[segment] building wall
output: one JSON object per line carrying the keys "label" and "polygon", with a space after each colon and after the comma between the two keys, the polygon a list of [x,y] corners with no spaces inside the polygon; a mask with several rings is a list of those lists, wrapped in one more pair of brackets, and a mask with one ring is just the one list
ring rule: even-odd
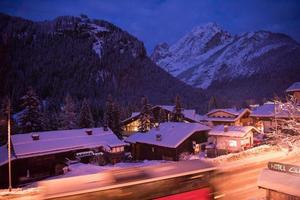
{"label": "building wall", "polygon": [[[21,184],[38,180],[51,176],[59,175],[63,173],[63,167],[65,167],[66,158],[72,160],[76,159],[76,153],[81,152],[93,150],[103,151],[101,147],[100,148],[90,149],[84,149],[73,151],[64,152],[55,154],[48,155],[36,156],[14,160],[13,159],[12,166],[12,173],[13,185],[16,186],[19,184]],[[113,164],[120,161],[124,158],[124,151],[122,152],[114,152],[104,153],[105,156],[107,156],[107,161]],[[8,169],[7,164],[0,167],[0,187],[6,186],[8,182],[8,178],[2,178],[2,177],[8,176]],[[89,162],[89,158],[81,160],[83,161]]]}
{"label": "building wall", "polygon": [[205,131],[200,131],[202,132],[196,132],[193,134],[182,143],[176,148],[163,147],[161,146],[154,145],[142,143],[138,143],[132,144],[132,154],[134,158],[134,159],[139,160],[173,160],[175,161],[179,159],[179,158],[180,153],[187,152],[192,153],[193,151],[193,140],[197,143],[202,143],[207,141],[207,134],[209,134]]}
{"label": "building wall", "polygon": [[251,131],[248,133],[243,137],[242,138],[238,137],[219,136],[210,136],[209,140],[213,140],[216,145],[216,149],[220,151],[228,152],[238,152],[243,150],[248,147],[251,147],[253,144],[253,132]]}
{"label": "building wall", "polygon": [[267,189],[266,192],[266,200],[300,200],[300,197],[293,196],[288,194],[283,193],[272,190]]}
{"label": "building wall", "polygon": [[297,102],[300,102],[300,91],[296,91],[298,92],[294,92],[293,95],[297,100]]}

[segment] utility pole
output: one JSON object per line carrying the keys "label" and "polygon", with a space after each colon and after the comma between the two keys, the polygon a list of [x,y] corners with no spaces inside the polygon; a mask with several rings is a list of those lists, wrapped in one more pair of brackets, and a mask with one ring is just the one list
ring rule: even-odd
{"label": "utility pole", "polygon": [[278,130],[277,119],[276,115],[277,117],[277,113],[276,104],[278,104],[280,103],[275,100],[274,101],[274,111],[275,125],[275,131],[276,137],[278,134]]}
{"label": "utility pole", "polygon": [[8,177],[9,179],[9,192],[11,192],[12,188],[11,171],[11,118],[10,113],[11,107],[10,98],[8,101],[7,111],[8,113],[8,167],[9,175],[8,173],[9,177]]}

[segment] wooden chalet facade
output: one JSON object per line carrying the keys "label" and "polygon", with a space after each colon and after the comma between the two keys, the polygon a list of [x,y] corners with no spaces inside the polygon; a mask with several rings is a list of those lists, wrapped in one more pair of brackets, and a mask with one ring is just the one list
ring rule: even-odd
{"label": "wooden chalet facade", "polygon": [[[101,128],[94,128],[92,129],[84,129],[64,130],[12,135],[11,139],[12,145],[12,169],[13,185],[17,185],[42,179],[48,177],[61,174],[65,171],[62,170],[68,165],[68,160],[75,160],[86,163],[92,162],[100,165],[108,163],[115,163],[121,161],[124,157],[124,148],[127,144],[119,140],[115,134],[110,129],[104,130]],[[8,184],[7,176],[8,172],[7,147],[2,145],[1,149],[0,170],[0,174],[1,178],[0,183],[0,187],[4,187]]]}
{"label": "wooden chalet facade", "polygon": [[[166,122],[171,121],[172,114],[174,107],[175,106],[163,105],[157,105],[151,107],[150,111],[155,122],[160,121]],[[134,112],[130,117],[126,119],[121,122],[121,127],[123,131],[123,135],[127,136],[132,134],[133,133],[138,132],[138,128],[140,124],[140,113],[138,112]],[[184,122],[187,123],[194,123],[199,122],[199,116],[194,109],[184,109],[183,108],[182,113],[184,116]],[[165,116],[160,116],[163,115]]]}
{"label": "wooden chalet facade", "polygon": [[207,142],[208,131],[211,129],[209,127],[196,123],[185,123],[168,122],[160,124],[159,128],[152,128],[149,132],[145,133],[136,133],[130,136],[125,140],[131,144],[131,152],[134,159],[139,160],[171,160],[175,161],[179,160],[180,154],[184,152],[193,152],[193,144],[198,144]]}
{"label": "wooden chalet facade", "polygon": [[249,126],[234,126],[220,125],[214,127],[209,131],[208,136],[209,134],[207,149],[207,153],[208,157],[213,157],[221,155],[230,153],[239,152],[249,148],[253,146],[253,134],[259,131],[255,127]]}
{"label": "wooden chalet facade", "polygon": [[226,108],[228,109],[215,109],[206,114],[206,116],[205,120],[213,126],[221,125],[236,126],[244,126],[249,125],[251,124],[251,120],[249,117],[251,110],[247,109],[241,109],[239,110],[231,108]]}

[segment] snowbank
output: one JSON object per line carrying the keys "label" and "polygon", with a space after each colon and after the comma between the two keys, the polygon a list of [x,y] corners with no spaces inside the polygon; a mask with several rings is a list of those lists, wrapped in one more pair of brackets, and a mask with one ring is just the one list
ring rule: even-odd
{"label": "snowbank", "polygon": [[39,196],[39,189],[37,188],[13,188],[11,192],[7,191],[9,190],[7,189],[0,190],[0,200],[6,200],[10,199],[19,200],[30,200],[39,199],[38,194]]}
{"label": "snowbank", "polygon": [[260,155],[264,153],[271,152],[279,151],[279,148],[275,146],[263,145],[261,146],[256,147],[240,152],[236,153],[232,153],[225,155],[220,156],[215,158],[207,158],[207,160],[211,161],[211,162],[219,164],[221,163],[235,161],[247,158],[254,157]]}

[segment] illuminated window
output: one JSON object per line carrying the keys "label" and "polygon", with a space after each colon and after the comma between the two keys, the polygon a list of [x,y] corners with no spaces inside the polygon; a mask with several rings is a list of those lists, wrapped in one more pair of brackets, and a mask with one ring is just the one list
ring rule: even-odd
{"label": "illuminated window", "polygon": [[230,147],[237,147],[237,141],[235,140],[229,140],[228,143]]}

